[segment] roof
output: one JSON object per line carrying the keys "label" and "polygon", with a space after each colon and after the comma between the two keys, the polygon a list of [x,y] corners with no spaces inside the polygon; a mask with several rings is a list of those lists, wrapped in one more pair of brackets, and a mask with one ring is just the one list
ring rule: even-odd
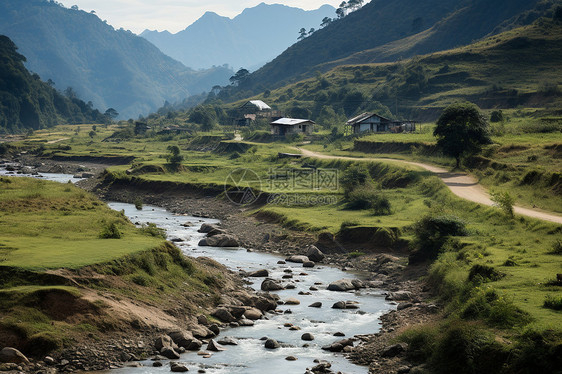
{"label": "roof", "polygon": [[378,117],[386,122],[390,122],[392,121],[375,113],[367,112],[359,115],[347,121],[348,126],[349,125],[353,125],[361,122],[369,118],[374,116]]}
{"label": "roof", "polygon": [[270,123],[273,125],[281,125],[292,126],[301,124],[306,123],[310,123],[314,124],[314,122],[310,120],[306,119],[298,119],[286,118],[282,118]]}
{"label": "roof", "polygon": [[251,100],[247,102],[241,107],[248,105],[249,104],[250,104],[256,107],[260,110],[262,111],[267,110],[271,110],[271,107],[269,106],[264,102],[260,100]]}

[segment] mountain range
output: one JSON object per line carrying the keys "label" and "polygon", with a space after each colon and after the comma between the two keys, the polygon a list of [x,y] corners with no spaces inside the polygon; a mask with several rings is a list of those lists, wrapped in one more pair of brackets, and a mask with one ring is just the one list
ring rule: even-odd
{"label": "mountain range", "polygon": [[554,0],[423,0],[395,0],[390,2],[385,0],[373,0],[360,9],[330,24],[290,47],[276,58],[252,74],[242,88],[256,91],[265,86],[273,88],[313,75],[318,71],[326,71],[336,66],[351,63],[391,62],[421,54],[431,53],[469,44],[474,41],[517,25],[530,23],[541,14],[541,9],[550,7]]}
{"label": "mountain range", "polygon": [[197,68],[207,68],[227,64],[236,69],[243,67],[253,71],[274,58],[297,41],[300,29],[304,28],[308,31],[313,28],[318,30],[324,17],[335,17],[335,8],[329,5],[325,5],[315,10],[308,11],[279,4],[269,4],[262,3],[254,7],[245,9],[242,13],[232,19],[221,16],[213,12],[208,12],[195,22],[184,30],[174,34],[167,31],[162,32],[146,30],[140,35],[150,41],[166,54],[190,67]]}
{"label": "mountain range", "polygon": [[81,99],[91,102],[103,111],[111,106],[120,113],[122,118],[136,117],[140,114],[146,114],[163,105],[166,100],[173,102],[195,94],[210,90],[213,85],[222,84],[232,75],[232,71],[224,67],[217,67],[206,70],[194,70],[167,56],[145,39],[125,30],[116,30],[93,14],[75,8],[69,9],[54,1],[40,0],[1,0],[0,5],[0,33],[9,37],[19,47],[19,52],[27,58],[26,67],[45,80],[51,79],[60,91],[71,86]]}

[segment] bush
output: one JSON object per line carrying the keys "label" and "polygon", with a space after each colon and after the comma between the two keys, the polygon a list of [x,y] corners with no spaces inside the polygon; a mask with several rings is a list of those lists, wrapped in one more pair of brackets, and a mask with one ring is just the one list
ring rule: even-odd
{"label": "bush", "polygon": [[500,110],[493,110],[490,117],[490,121],[496,123],[498,122],[502,122],[504,119],[503,112]]}
{"label": "bush", "polygon": [[345,198],[348,198],[350,193],[357,187],[363,185],[367,184],[370,179],[370,175],[368,170],[363,166],[353,165],[346,169],[341,177],[339,181],[340,184],[344,190],[344,194]]}
{"label": "bush", "polygon": [[494,202],[496,206],[500,207],[508,217],[513,218],[514,215],[513,210],[513,205],[515,200],[507,191],[503,192],[493,192],[493,190],[490,194],[491,200]]}
{"label": "bush", "polygon": [[483,265],[477,264],[473,265],[469,272],[468,279],[470,281],[478,284],[491,281],[496,281],[504,277],[506,275],[488,265]]}
{"label": "bush", "polygon": [[553,243],[552,247],[551,254],[562,255],[562,240],[558,239]]}
{"label": "bush", "polygon": [[137,198],[136,200],[135,198],[134,204],[136,209],[138,210],[142,210],[143,206],[143,202],[141,198]]}
{"label": "bush", "polygon": [[465,224],[460,218],[453,216],[440,216],[436,217],[430,216],[426,216],[413,225],[413,229],[415,237],[414,245],[415,251],[410,254],[409,259],[409,263],[415,263],[427,260],[435,259],[441,251],[444,245],[451,236],[466,236],[468,233],[466,229]]}
{"label": "bush", "polygon": [[103,226],[99,236],[102,239],[120,239],[122,236],[121,232],[119,231],[117,226],[115,222],[114,222],[107,224],[107,223]]}
{"label": "bush", "polygon": [[146,223],[148,224],[143,224],[141,228],[141,231],[146,234],[155,237],[159,237],[163,239],[166,239],[166,230],[157,226],[156,224],[152,223]]}
{"label": "bush", "polygon": [[346,209],[357,210],[372,209],[375,215],[391,215],[391,204],[388,198],[384,196],[378,191],[374,190],[373,186],[365,185],[357,188],[350,192],[347,200]]}
{"label": "bush", "polygon": [[559,296],[547,295],[544,302],[543,306],[550,309],[557,310],[562,310],[562,296]]}

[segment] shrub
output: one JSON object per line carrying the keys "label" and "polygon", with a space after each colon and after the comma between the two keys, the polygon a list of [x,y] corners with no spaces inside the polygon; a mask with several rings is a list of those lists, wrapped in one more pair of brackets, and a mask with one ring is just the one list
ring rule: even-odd
{"label": "shrub", "polygon": [[136,200],[135,198],[134,204],[136,209],[138,210],[142,210],[143,206],[143,202],[141,198],[137,198]]}
{"label": "shrub", "polygon": [[513,204],[515,200],[507,191],[503,192],[492,192],[490,193],[491,199],[495,204],[495,205],[501,208],[507,216],[512,218],[514,216],[513,209]]}
{"label": "shrub", "polygon": [[99,236],[102,239],[120,239],[122,236],[121,232],[119,231],[117,226],[115,222],[111,222],[113,223],[107,223],[103,226]]}
{"label": "shrub", "polygon": [[562,255],[562,240],[558,239],[553,243],[551,252],[549,253],[553,254]]}
{"label": "shrub", "polygon": [[490,121],[496,123],[498,122],[502,122],[504,119],[503,112],[500,110],[493,110],[490,117]]}
{"label": "shrub", "polygon": [[156,224],[152,223],[147,223],[146,225],[142,224],[141,231],[146,234],[155,237],[159,237],[163,239],[167,238],[166,237],[166,230],[157,226]]}
{"label": "shrub", "polygon": [[347,200],[346,209],[357,210],[372,209],[375,215],[391,215],[391,204],[388,198],[383,195],[378,191],[374,190],[372,186],[366,185],[357,188],[350,192]]}
{"label": "shrub", "polygon": [[363,166],[353,165],[346,169],[341,177],[339,181],[344,190],[344,195],[347,199],[349,195],[356,187],[366,184],[370,180],[370,176],[368,170]]}
{"label": "shrub", "polygon": [[468,276],[468,280],[475,283],[479,283],[491,281],[496,281],[504,277],[506,275],[490,266],[486,265],[475,264],[471,268]]}
{"label": "shrub", "polygon": [[562,310],[562,296],[559,296],[547,295],[544,301],[543,307],[551,309],[556,310]]}
{"label": "shrub", "polygon": [[413,225],[413,229],[415,237],[414,245],[415,251],[411,253],[409,259],[410,263],[414,263],[436,258],[451,235],[452,236],[466,236],[468,233],[466,229],[465,224],[460,218],[453,216],[440,216],[436,217],[430,216],[426,216]]}

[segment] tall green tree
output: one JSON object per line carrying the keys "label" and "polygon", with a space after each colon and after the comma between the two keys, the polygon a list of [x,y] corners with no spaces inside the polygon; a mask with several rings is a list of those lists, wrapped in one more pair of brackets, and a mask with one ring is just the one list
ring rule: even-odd
{"label": "tall green tree", "polygon": [[475,104],[467,102],[465,103],[456,103],[449,106],[445,109],[437,121],[437,125],[434,131],[434,135],[437,139],[437,145],[440,147],[444,154],[455,158],[457,169],[460,165],[461,157],[472,154],[478,153],[483,145],[491,142],[489,135],[489,126],[484,117]]}

